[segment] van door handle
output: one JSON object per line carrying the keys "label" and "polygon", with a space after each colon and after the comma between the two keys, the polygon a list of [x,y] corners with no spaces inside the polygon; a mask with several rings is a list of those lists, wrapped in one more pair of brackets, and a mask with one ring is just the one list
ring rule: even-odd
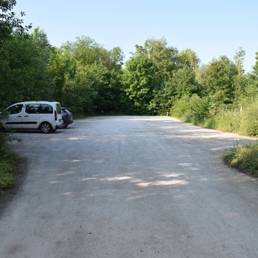
{"label": "van door handle", "polygon": [[27,115],[23,116],[26,117],[30,117]]}
{"label": "van door handle", "polygon": [[23,117],[20,115],[18,116],[16,117]]}

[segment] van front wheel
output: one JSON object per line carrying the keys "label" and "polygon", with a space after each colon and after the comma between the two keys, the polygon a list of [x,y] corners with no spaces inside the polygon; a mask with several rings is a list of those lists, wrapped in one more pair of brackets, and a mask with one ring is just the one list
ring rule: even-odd
{"label": "van front wheel", "polygon": [[52,126],[47,122],[43,122],[40,126],[40,128],[39,128],[41,132],[47,134],[52,132],[53,130],[52,131]]}

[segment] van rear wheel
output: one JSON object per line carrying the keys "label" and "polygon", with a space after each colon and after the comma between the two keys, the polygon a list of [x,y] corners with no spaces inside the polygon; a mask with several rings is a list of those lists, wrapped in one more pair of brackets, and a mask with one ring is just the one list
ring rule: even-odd
{"label": "van rear wheel", "polygon": [[40,128],[39,128],[41,132],[47,134],[52,132],[53,130],[51,125],[47,122],[43,122],[40,126]]}

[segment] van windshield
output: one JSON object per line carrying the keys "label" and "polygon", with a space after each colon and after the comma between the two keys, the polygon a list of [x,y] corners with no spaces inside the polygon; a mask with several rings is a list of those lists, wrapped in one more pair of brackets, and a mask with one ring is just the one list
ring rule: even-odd
{"label": "van windshield", "polygon": [[58,114],[61,114],[61,106],[58,102],[56,105],[56,109]]}

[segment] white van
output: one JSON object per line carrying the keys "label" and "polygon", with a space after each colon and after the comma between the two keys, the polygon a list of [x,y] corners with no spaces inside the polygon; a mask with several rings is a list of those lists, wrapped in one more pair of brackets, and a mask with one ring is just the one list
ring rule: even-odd
{"label": "white van", "polygon": [[6,118],[2,119],[1,123],[4,129],[23,129],[21,130],[30,129],[39,129],[41,132],[46,133],[54,132],[63,123],[61,111],[61,106],[59,102],[37,101],[28,101],[16,103],[10,106],[6,110],[7,114]]}

